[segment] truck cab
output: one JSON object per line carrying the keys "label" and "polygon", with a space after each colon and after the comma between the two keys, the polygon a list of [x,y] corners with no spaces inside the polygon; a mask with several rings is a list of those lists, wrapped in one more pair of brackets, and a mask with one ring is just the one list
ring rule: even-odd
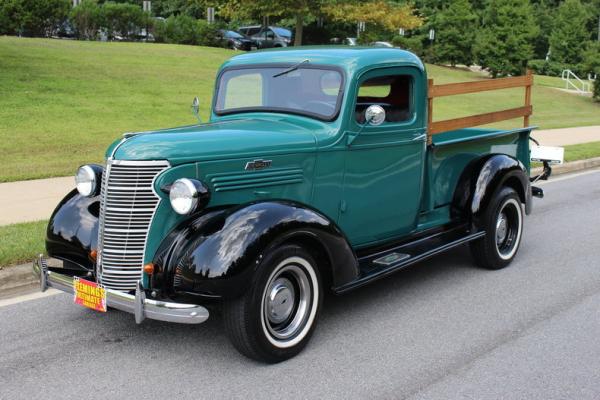
{"label": "truck cab", "polygon": [[[529,126],[512,130],[461,127],[474,121],[457,119],[442,125],[431,118],[433,97],[457,89],[432,86],[422,62],[413,53],[391,48],[308,48],[259,51],[233,57],[218,70],[209,122],[182,127],[126,134],[107,149],[105,165],[83,165],[76,174],[77,187],[57,206],[48,226],[46,243],[48,255],[63,261],[63,268],[49,268],[42,257],[34,265],[44,289],[49,286],[88,297],[92,286],[98,288],[94,307],[102,312],[112,307],[133,313],[138,322],[148,318],[184,323],[205,322],[213,308],[222,308],[227,332],[235,347],[246,356],[268,362],[280,362],[300,352],[314,331],[325,291],[342,294],[454,247],[469,243],[477,265],[490,269],[504,268],[514,259],[521,241],[524,216],[531,211],[532,189],[529,176]],[[530,104],[502,116],[530,116]],[[491,112],[476,119],[483,123],[497,121],[501,114]],[[516,79],[505,83],[517,87]],[[523,78],[526,87],[532,80]]]}

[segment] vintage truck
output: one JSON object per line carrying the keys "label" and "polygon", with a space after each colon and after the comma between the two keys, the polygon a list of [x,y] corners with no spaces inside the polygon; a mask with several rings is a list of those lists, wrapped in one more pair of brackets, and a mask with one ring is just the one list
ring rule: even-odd
{"label": "vintage truck", "polygon": [[[532,211],[532,196],[543,197],[543,190],[530,186],[530,153],[531,75],[461,84],[432,85],[423,64],[414,54],[396,48],[302,48],[248,53],[231,58],[218,71],[209,122],[176,128],[126,134],[107,148],[105,165],[84,165],[76,172],[76,188],[59,203],[49,222],[46,241],[47,255],[63,263],[51,268],[43,256],[33,262],[43,290],[50,286],[73,294],[76,303],[102,311],[116,309],[132,313],[139,324],[144,318],[192,324],[204,322],[214,310],[221,310],[226,331],[235,347],[246,356],[267,362],[278,362],[294,356],[305,346],[314,331],[325,292],[345,293],[456,246],[469,244],[477,265],[491,270],[506,267],[514,259],[522,239],[524,216]],[[525,87],[525,107],[444,121],[432,121],[434,97],[519,86]],[[524,116],[526,127],[512,130],[465,128]]]}

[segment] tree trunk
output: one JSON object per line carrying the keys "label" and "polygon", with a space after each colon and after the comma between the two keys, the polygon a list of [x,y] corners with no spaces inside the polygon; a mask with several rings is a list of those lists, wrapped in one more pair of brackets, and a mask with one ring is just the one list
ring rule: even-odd
{"label": "tree trunk", "polygon": [[303,14],[301,13],[297,13],[296,18],[295,37],[294,44],[295,46],[299,46],[302,44],[303,26]]}

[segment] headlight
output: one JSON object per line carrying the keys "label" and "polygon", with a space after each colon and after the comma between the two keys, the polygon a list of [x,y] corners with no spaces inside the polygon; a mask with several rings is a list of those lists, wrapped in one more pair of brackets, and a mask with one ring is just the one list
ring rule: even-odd
{"label": "headlight", "polygon": [[182,178],[175,181],[172,185],[169,191],[169,196],[172,208],[179,214],[184,215],[190,214],[200,208],[205,206],[208,202],[210,198],[210,193],[204,184],[196,180]]}
{"label": "headlight", "polygon": [[102,171],[102,167],[95,165],[84,165],[79,168],[75,176],[76,187],[78,191],[82,196],[91,197],[97,195],[99,186],[98,181],[98,177],[101,176]]}

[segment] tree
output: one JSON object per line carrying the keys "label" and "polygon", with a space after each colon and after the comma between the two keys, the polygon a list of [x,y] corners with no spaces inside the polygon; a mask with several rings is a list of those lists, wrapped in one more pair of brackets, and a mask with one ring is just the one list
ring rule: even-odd
{"label": "tree", "polygon": [[460,64],[470,65],[473,60],[472,48],[475,41],[475,34],[478,27],[478,19],[476,14],[474,13],[468,0],[455,0],[434,15],[432,23],[435,28],[436,36],[436,45],[435,52],[438,60],[444,62],[448,62],[453,66]]}
{"label": "tree", "polygon": [[50,36],[54,34],[66,20],[71,4],[69,0],[2,0],[0,3],[0,33],[19,34],[27,36]]}
{"label": "tree", "polygon": [[591,35],[587,28],[587,24],[589,17],[586,7],[583,6],[579,0],[565,0],[558,8],[554,18],[553,30],[549,37],[550,49],[550,57],[552,60],[570,64],[580,64],[583,60],[583,54]]}
{"label": "tree", "polygon": [[594,84],[593,98],[598,101],[600,101],[600,41],[596,41],[594,42],[590,42],[586,51],[584,54],[584,68],[587,73],[595,74],[596,78]]}
{"label": "tree", "polygon": [[494,78],[500,75],[516,75],[524,72],[528,61],[533,55],[533,41],[538,33],[538,29],[534,21],[532,8],[528,0],[489,0],[483,18],[483,26],[477,36],[474,48],[476,58],[483,68],[487,68]]}
{"label": "tree", "polygon": [[72,9],[69,16],[69,19],[75,29],[76,34],[79,39],[85,39],[92,40],[96,38],[98,31],[102,24],[102,15],[100,6],[93,0],[83,0],[80,4]]}
{"label": "tree", "polygon": [[352,2],[332,0],[228,0],[221,10],[224,15],[238,18],[259,19],[263,17],[292,17],[295,21],[295,45],[302,44],[303,27],[306,18],[310,16],[317,17],[327,16],[335,21],[348,22],[355,22],[362,21],[395,30],[401,27],[409,28],[420,25],[421,19],[414,14],[414,10],[411,5],[394,3],[382,0],[373,0],[365,2]]}

